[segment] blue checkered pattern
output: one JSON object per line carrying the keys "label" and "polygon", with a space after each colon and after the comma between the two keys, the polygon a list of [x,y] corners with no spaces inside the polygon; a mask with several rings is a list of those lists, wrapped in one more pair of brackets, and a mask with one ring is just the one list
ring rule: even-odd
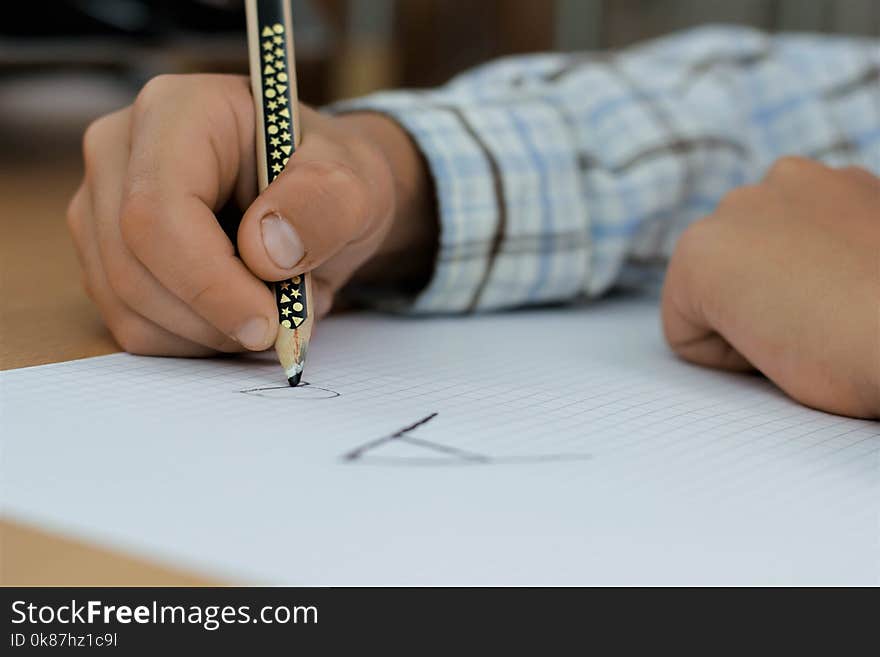
{"label": "blue checkered pattern", "polygon": [[614,54],[545,55],[509,58],[469,71],[437,90],[384,92],[341,104],[335,111],[369,110],[383,112],[402,124],[423,152],[436,187],[442,240],[432,281],[408,306],[414,312],[455,312],[493,309],[597,296],[625,278],[660,270],[686,225],[707,214],[730,188],[759,180],[774,160],[784,155],[803,155],[837,166],[858,165],[880,174],[880,41],[812,35],[771,36],[746,28],[711,27],[689,31]]}

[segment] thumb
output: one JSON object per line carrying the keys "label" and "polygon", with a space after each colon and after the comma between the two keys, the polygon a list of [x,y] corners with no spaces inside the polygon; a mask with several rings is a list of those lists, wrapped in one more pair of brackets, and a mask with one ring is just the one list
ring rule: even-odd
{"label": "thumb", "polygon": [[239,227],[237,239],[241,258],[252,272],[263,280],[278,281],[316,268],[363,235],[370,223],[370,194],[367,185],[350,166],[337,160],[313,159],[304,148],[290,159],[287,167],[258,197],[247,210]]}

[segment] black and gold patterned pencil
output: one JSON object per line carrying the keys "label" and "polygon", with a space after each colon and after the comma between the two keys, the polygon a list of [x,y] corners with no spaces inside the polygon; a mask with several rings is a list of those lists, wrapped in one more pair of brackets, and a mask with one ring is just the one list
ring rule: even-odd
{"label": "black and gold patterned pencil", "polygon": [[[251,85],[255,107],[258,177],[259,191],[263,190],[282,172],[300,141],[300,127],[296,85],[293,33],[290,0],[246,0],[246,6]],[[310,275],[304,274],[273,285],[279,320],[279,330],[275,345],[279,359],[291,386],[296,386],[300,382],[313,323],[313,312],[309,305],[311,300]]]}

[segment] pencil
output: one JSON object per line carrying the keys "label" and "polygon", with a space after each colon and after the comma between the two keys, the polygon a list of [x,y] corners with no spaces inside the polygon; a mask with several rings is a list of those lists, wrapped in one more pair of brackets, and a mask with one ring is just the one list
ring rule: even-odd
{"label": "pencil", "polygon": [[[258,183],[261,192],[281,173],[300,142],[300,124],[297,98],[292,18],[289,0],[246,0],[247,26],[251,84],[255,107]],[[274,289],[279,325],[275,348],[289,384],[294,387],[300,383],[314,319],[310,306],[311,298],[310,275],[303,274],[275,284]]]}

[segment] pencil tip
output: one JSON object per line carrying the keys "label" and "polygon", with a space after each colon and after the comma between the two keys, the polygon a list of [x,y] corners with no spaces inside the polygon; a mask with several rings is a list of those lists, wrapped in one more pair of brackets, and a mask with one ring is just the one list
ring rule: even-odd
{"label": "pencil tip", "polygon": [[299,372],[294,375],[288,378],[288,382],[291,387],[296,387],[300,382],[302,374],[303,373]]}

